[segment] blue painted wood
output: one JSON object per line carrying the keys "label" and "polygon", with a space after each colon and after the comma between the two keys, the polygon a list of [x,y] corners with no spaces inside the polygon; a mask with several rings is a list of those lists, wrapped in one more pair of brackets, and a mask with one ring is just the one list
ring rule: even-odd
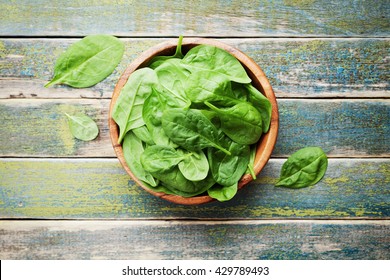
{"label": "blue painted wood", "polygon": [[230,222],[218,221],[209,222],[205,221],[86,221],[43,221],[39,222],[29,221],[22,222],[10,221],[0,224],[0,232],[4,241],[0,245],[0,259],[9,259],[145,259],[154,260],[209,259],[232,260],[238,259],[269,260],[359,260],[377,260],[390,258],[390,246],[388,241],[389,221],[241,221]]}
{"label": "blue painted wood", "polygon": [[265,1],[245,1],[231,0],[203,1],[198,6],[182,0],[173,2],[165,0],[155,1],[151,0],[137,1],[83,1],[79,0],[65,1],[36,0],[34,1],[20,0],[15,3],[8,1],[0,1],[0,8],[1,13],[0,22],[0,35],[49,36],[80,36],[88,34],[105,33],[127,36],[176,36],[180,34],[196,36],[250,37],[265,36],[353,36],[386,36],[389,32],[389,4],[387,0],[375,1],[360,1],[356,0],[340,1],[315,1],[309,0],[299,1],[287,0]]}

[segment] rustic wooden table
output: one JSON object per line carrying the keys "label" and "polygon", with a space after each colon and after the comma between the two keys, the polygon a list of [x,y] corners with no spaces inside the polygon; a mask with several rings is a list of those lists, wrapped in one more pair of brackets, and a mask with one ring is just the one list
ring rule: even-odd
{"label": "rustic wooden table", "polygon": [[[390,259],[390,109],[389,88],[390,12],[389,1],[314,1],[310,0],[246,1],[151,1],[104,1],[0,0],[0,259]],[[270,161],[259,177],[229,202],[190,207],[175,205],[152,196],[136,186],[122,168],[115,156],[108,134],[108,107],[115,83],[126,66],[143,51],[156,44],[182,34],[186,36],[212,37],[238,48],[254,59],[267,74],[277,96],[280,114],[280,127],[278,141]],[[98,33],[112,34],[121,38],[126,46],[124,58],[113,74],[96,86],[85,89],[73,89],[66,86],[42,87],[52,77],[55,60],[69,45],[86,35]],[[295,190],[274,187],[282,164],[288,156],[300,148],[313,145],[322,147],[329,156],[329,167],[323,180],[314,187]],[[76,140],[70,135],[64,112],[85,112],[99,122],[100,136],[90,143]]]}

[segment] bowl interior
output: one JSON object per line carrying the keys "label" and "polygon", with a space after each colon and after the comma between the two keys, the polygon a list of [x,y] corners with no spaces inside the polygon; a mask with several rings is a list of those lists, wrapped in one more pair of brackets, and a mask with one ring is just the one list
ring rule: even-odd
{"label": "bowl interior", "polygon": [[[182,51],[184,54],[190,49],[201,44],[206,44],[218,47],[230,53],[239,60],[244,67],[252,81],[252,85],[265,95],[271,103],[272,107],[271,121],[269,131],[261,136],[257,146],[254,168],[255,173],[257,176],[269,160],[277,139],[279,121],[278,118],[278,109],[276,99],[272,88],[264,73],[258,65],[249,57],[240,51],[230,46],[215,40],[200,38],[184,38],[182,44]],[[111,116],[112,110],[123,87],[132,73],[138,69],[147,66],[154,56],[163,55],[174,55],[176,48],[177,40],[171,40],[155,46],[144,52],[128,66],[118,81],[113,93],[110,105],[109,116],[109,128],[111,140],[118,159],[126,171],[136,183],[145,190],[153,195],[174,203],[186,205],[198,205],[214,201],[214,199],[207,195],[201,195],[187,198],[180,196],[156,192],[147,187],[135,176],[127,165],[123,153],[122,146],[118,144],[119,128]],[[238,190],[253,180],[251,175],[247,174],[242,177],[238,184]]]}

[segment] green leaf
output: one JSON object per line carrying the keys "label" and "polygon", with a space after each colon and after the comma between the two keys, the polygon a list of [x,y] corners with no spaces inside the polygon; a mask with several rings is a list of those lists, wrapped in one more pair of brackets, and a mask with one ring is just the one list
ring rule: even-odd
{"label": "green leaf", "polygon": [[236,82],[241,83],[250,83],[251,81],[246,72],[244,68],[238,60],[234,56],[222,49],[214,46],[206,45],[199,45],[189,50],[182,60],[182,61],[186,68],[192,72],[203,71],[214,71],[219,72],[225,75],[229,79]]}
{"label": "green leaf", "polygon": [[260,112],[262,121],[262,127],[263,133],[265,133],[269,130],[271,118],[272,110],[272,106],[270,101],[259,91],[253,86],[251,84],[244,85],[244,86],[249,92],[249,100],[258,111]]}
{"label": "green leaf", "polygon": [[218,131],[205,115],[203,115],[201,111],[194,109],[189,109],[185,110],[181,109],[169,109],[164,111],[162,121],[163,128],[167,136],[174,142],[184,148],[191,151],[199,151],[207,147],[214,147],[228,154],[231,153],[219,144],[217,137]]}
{"label": "green leaf", "polygon": [[65,113],[68,119],[69,128],[71,132],[74,137],[80,140],[86,141],[90,141],[94,139],[98,136],[99,130],[97,125],[94,120],[93,120],[89,117],[87,115],[81,114],[75,115],[75,116]]}
{"label": "green leaf", "polygon": [[190,197],[195,196],[204,192],[208,190],[211,186],[215,184],[214,180],[210,174],[202,181],[191,181],[185,178],[177,166],[172,169],[168,171],[162,172],[158,172],[152,173],[156,178],[161,181],[163,186],[167,188],[172,192],[178,195],[185,197]]}
{"label": "green leaf", "polygon": [[183,151],[183,155],[184,155],[183,159],[178,165],[179,169],[182,173],[186,179],[193,181],[200,181],[206,178],[208,174],[209,170],[209,165],[208,160],[206,156],[203,151],[197,152],[187,152],[187,153]]}
{"label": "green leaf", "polygon": [[291,155],[283,165],[281,171],[280,179],[276,184],[277,187],[301,188],[315,185],[323,177],[327,169],[328,164],[328,160],[326,155],[322,149],[318,147],[307,147],[302,149],[301,149]]}
{"label": "green leaf", "polygon": [[145,123],[142,116],[143,106],[146,99],[152,92],[153,88],[158,82],[156,74],[151,68],[141,68],[132,73],[125,85],[122,89],[112,111],[112,117],[118,125],[120,129],[118,143],[121,143],[126,133],[130,130],[145,125]]}
{"label": "green leaf", "polygon": [[211,172],[213,176],[217,183],[223,186],[228,186],[232,185],[240,180],[240,179],[247,169],[248,164],[250,159],[250,150],[249,146],[239,144],[233,141],[221,133],[220,136],[221,140],[220,141],[226,148],[227,146],[231,155],[226,154],[213,148],[208,149],[208,153],[207,154],[210,166]]}
{"label": "green leaf", "polygon": [[229,137],[234,141],[240,144],[250,145],[255,143],[259,140],[262,133],[262,124],[261,115],[256,108],[255,108],[248,102],[243,101],[233,106],[225,108],[219,108],[208,102],[204,103],[212,110],[217,113],[221,121],[221,130]]}
{"label": "green leaf", "polygon": [[217,201],[224,202],[230,200],[236,195],[238,188],[238,184],[236,183],[230,186],[223,186],[217,185],[217,184],[213,186],[207,191],[209,196],[213,198],[219,200]]}
{"label": "green leaf", "polygon": [[125,160],[130,169],[136,177],[145,183],[153,187],[157,186],[157,182],[150,173],[143,168],[140,162],[141,160],[141,156],[144,151],[143,142],[131,131],[129,131],[124,138],[122,145],[123,152]]}
{"label": "green leaf", "polygon": [[219,102],[226,106],[237,103],[238,101],[233,94],[230,81],[226,76],[218,72],[212,71],[198,71],[200,72],[195,72],[188,76],[184,89],[187,96],[192,102],[199,103],[203,103],[207,101],[212,102]]}
{"label": "green leaf", "polygon": [[146,148],[141,157],[141,163],[144,169],[152,173],[158,172],[159,173],[167,171],[171,169],[177,165],[183,159],[183,155],[173,148],[168,146],[163,146],[156,145]]}
{"label": "green leaf", "polygon": [[89,35],[69,47],[57,60],[54,69],[54,78],[44,86],[48,87],[55,84],[65,84],[77,88],[83,88],[93,86],[104,79],[111,74],[122,58],[124,51],[124,44],[120,40],[113,36],[107,35]]}
{"label": "green leaf", "polygon": [[156,56],[149,62],[148,67],[154,69],[158,67],[162,64],[166,62],[168,60],[176,58],[181,59],[183,58],[182,49],[182,43],[183,37],[184,36],[180,35],[178,41],[178,43],[176,49],[175,54],[171,56]]}

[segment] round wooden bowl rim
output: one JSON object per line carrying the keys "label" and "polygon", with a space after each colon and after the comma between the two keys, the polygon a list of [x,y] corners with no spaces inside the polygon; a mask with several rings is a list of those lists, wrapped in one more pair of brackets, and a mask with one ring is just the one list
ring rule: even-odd
{"label": "round wooden bowl rim", "polygon": [[[182,47],[184,51],[201,44],[213,45],[227,51],[239,60],[246,70],[252,80],[252,84],[268,98],[272,105],[272,110],[270,128],[268,132],[262,135],[261,139],[259,140],[256,152],[254,167],[255,174],[258,175],[268,161],[276,143],[278,133],[279,119],[276,97],[268,80],[261,68],[249,57],[240,51],[226,44],[212,39],[200,38],[183,38]],[[186,205],[201,205],[216,200],[207,195],[201,195],[193,197],[186,197],[156,192],[147,187],[135,176],[127,165],[123,153],[122,146],[118,144],[119,128],[111,116],[111,113],[122,88],[125,84],[132,73],[139,68],[145,67],[155,55],[172,55],[176,49],[177,43],[177,39],[164,42],[153,47],[144,52],[128,66],[119,79],[114,89],[109,110],[109,131],[112,144],[119,161],[125,170],[138,185],[148,192],[153,195],[174,203]],[[238,186],[238,190],[253,180],[251,175],[247,174],[240,179]]]}

